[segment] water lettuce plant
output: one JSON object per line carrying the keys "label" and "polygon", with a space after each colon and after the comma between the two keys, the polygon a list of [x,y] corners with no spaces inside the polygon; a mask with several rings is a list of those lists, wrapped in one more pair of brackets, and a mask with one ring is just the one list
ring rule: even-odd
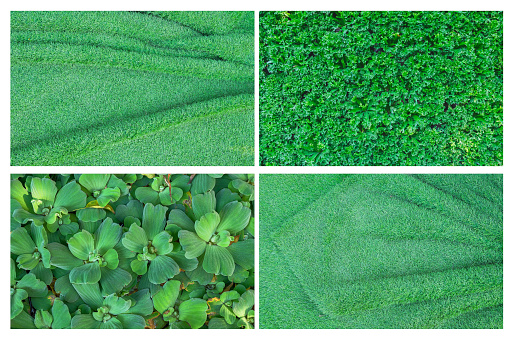
{"label": "water lettuce plant", "polygon": [[[11,177],[11,239],[10,244],[11,328],[76,328],[80,329],[183,328],[254,328],[254,205],[253,200],[254,175],[200,174],[78,174],[36,175],[20,174]],[[231,302],[227,311],[216,310],[221,294],[234,296],[223,302]]]}
{"label": "water lettuce plant", "polygon": [[[503,178],[500,174],[352,175],[260,175],[260,328],[454,328],[503,328]],[[282,284],[291,293],[280,293]]]}
{"label": "water lettuce plant", "polygon": [[260,98],[260,165],[463,165],[468,166],[503,165],[503,12],[474,11],[420,12],[403,11],[369,12],[328,11],[324,12],[277,11],[260,13],[260,60],[259,64]]}
{"label": "water lettuce plant", "polygon": [[12,11],[11,16],[11,165],[165,165],[177,163],[181,165],[254,165],[254,12],[172,12]]}

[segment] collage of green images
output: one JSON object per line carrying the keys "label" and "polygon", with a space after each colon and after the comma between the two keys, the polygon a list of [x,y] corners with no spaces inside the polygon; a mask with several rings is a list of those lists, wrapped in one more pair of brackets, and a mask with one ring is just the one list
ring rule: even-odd
{"label": "collage of green images", "polygon": [[503,329],[503,11],[98,11],[11,11],[10,24],[10,329]]}

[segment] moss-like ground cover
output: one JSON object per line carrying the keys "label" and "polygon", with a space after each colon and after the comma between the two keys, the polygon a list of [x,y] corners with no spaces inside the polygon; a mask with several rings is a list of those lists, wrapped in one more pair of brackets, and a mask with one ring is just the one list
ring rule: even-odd
{"label": "moss-like ground cover", "polygon": [[502,165],[502,117],[503,63],[502,34],[503,20],[501,12],[260,12],[260,164],[265,165]]}
{"label": "moss-like ground cover", "polygon": [[502,175],[260,175],[260,328],[501,328],[503,303],[502,292],[502,263],[503,259],[502,230]]}
{"label": "moss-like ground cover", "polygon": [[253,165],[254,158],[254,12],[11,12],[11,165]]}

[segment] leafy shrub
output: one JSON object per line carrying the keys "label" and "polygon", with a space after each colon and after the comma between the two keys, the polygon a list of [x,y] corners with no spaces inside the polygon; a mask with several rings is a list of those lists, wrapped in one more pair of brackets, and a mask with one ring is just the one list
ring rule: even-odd
{"label": "leafy shrub", "polygon": [[171,12],[163,12],[158,15],[134,12],[11,12],[11,164],[16,165],[166,165],[173,163],[184,165],[252,165],[254,157],[254,35],[253,12],[219,12],[214,24],[218,33],[202,32],[187,22],[192,19],[198,22],[206,19],[201,12],[188,12],[184,15]]}
{"label": "leafy shrub", "polygon": [[11,182],[11,328],[254,328],[254,262],[253,175],[236,174],[158,175],[125,174],[39,175],[13,175]]}
{"label": "leafy shrub", "polygon": [[502,165],[502,12],[260,12],[260,164],[265,165]]}
{"label": "leafy shrub", "polygon": [[[296,175],[260,175],[260,328],[503,328],[503,176],[490,174],[394,175]],[[278,288],[283,285],[290,293],[281,293]]]}

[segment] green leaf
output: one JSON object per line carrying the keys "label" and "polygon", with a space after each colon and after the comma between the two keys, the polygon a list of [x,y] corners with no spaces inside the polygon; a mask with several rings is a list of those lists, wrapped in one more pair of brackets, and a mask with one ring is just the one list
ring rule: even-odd
{"label": "green leaf", "polygon": [[121,194],[120,189],[117,187],[113,188],[107,188],[103,189],[97,199],[98,204],[102,207],[106,207],[110,202],[114,202],[117,201]]}
{"label": "green leaf", "polygon": [[21,311],[17,316],[12,319],[11,320],[11,324],[10,322],[11,329],[36,329],[36,328],[34,324],[34,320],[29,314],[24,311]]}
{"label": "green leaf", "polygon": [[101,275],[100,267],[98,262],[94,262],[92,263],[88,263],[78,267],[72,269],[69,275],[70,282],[74,285],[77,284],[93,284],[99,282]]}
{"label": "green leaf", "polygon": [[150,293],[149,289],[142,289],[126,297],[127,298],[133,301],[131,307],[127,313],[140,315],[145,316],[152,314],[153,310],[153,304]]}
{"label": "green leaf", "polygon": [[247,290],[238,300],[238,301],[233,303],[233,307],[232,308],[234,313],[240,318],[246,316],[248,311],[252,309],[254,305],[254,291],[252,290]]}
{"label": "green leaf", "polygon": [[103,254],[107,251],[111,249],[117,244],[120,239],[122,235],[122,228],[118,224],[114,223],[112,219],[108,217],[101,224],[95,233],[95,247],[99,254]]}
{"label": "green leaf", "polygon": [[73,181],[67,184],[60,189],[56,196],[55,202],[53,207],[62,207],[66,208],[70,212],[82,208],[86,207],[86,194],[81,190],[80,185]]}
{"label": "green leaf", "polygon": [[195,222],[195,229],[197,234],[203,241],[208,242],[214,233],[220,221],[219,214],[214,211],[203,215],[200,219]]}
{"label": "green leaf", "polygon": [[167,254],[171,252],[173,248],[173,244],[171,242],[171,238],[170,234],[165,231],[162,231],[153,238],[152,244],[155,248],[158,255],[163,255]]}
{"label": "green leaf", "polygon": [[208,306],[206,301],[202,299],[194,299],[194,298],[183,302],[179,307],[179,320],[188,322],[192,329],[197,329],[201,327],[205,322],[207,318],[207,312]]}
{"label": "green leaf", "polygon": [[241,194],[249,196],[253,194],[254,192],[254,186],[240,179],[236,179],[232,181],[232,183],[233,187],[238,190]]}
{"label": "green leaf", "polygon": [[22,300],[26,299],[28,297],[28,293],[23,289],[17,289],[13,291],[15,292],[11,292],[10,303],[11,308],[10,311],[10,318],[12,319],[19,315],[23,310],[23,305]]}
{"label": "green leaf", "polygon": [[129,300],[125,300],[113,294],[111,294],[106,297],[103,303],[103,305],[108,307],[109,311],[107,312],[113,315],[116,315],[124,313],[129,309],[131,305],[131,301]]}
{"label": "green leaf", "polygon": [[92,234],[85,230],[80,231],[82,232],[76,234],[68,240],[68,245],[69,249],[74,256],[82,260],[88,260],[90,255],[94,250],[94,238]]}
{"label": "green leaf", "polygon": [[206,246],[206,242],[204,241],[194,233],[185,230],[181,230],[178,234],[180,242],[185,252],[186,258],[190,259],[195,258],[201,255],[205,250]]}
{"label": "green leaf", "polygon": [[70,328],[71,324],[71,316],[68,307],[64,302],[59,299],[55,299],[53,303],[52,310],[53,320],[52,329],[61,329]]}
{"label": "green leaf", "polygon": [[15,209],[13,213],[13,217],[18,223],[25,224],[29,222],[29,221],[33,221],[35,225],[43,225],[44,223],[44,219],[45,219],[43,215],[37,215],[29,212],[23,209]]}
{"label": "green leaf", "polygon": [[30,229],[32,238],[34,241],[36,246],[40,249],[44,247],[48,244],[48,238],[47,233],[43,226],[41,226],[31,225]]}
{"label": "green leaf", "polygon": [[30,195],[23,185],[20,181],[16,179],[17,180],[11,180],[10,189],[11,187],[11,198],[15,199],[21,206],[24,210],[29,212],[33,212],[31,201],[32,200]]}
{"label": "green leaf", "polygon": [[54,203],[55,197],[57,192],[57,188],[55,183],[51,179],[34,177],[31,181],[31,194],[33,199],[41,200],[43,207],[52,206]]}
{"label": "green leaf", "polygon": [[172,187],[171,194],[171,198],[170,196],[169,187],[166,187],[163,191],[159,193],[159,197],[161,204],[170,206],[168,205],[174,204],[179,201],[182,197],[183,195],[183,190],[177,187]]}
{"label": "green leaf", "polygon": [[120,179],[114,175],[111,175],[107,185],[108,188],[119,188],[121,195],[126,195],[129,193],[129,189],[126,183],[121,179]]}
{"label": "green leaf", "polygon": [[237,319],[231,307],[224,305],[222,305],[220,310],[220,314],[228,324],[233,324]]}
{"label": "green leaf", "polygon": [[[132,200],[127,203],[127,205],[119,205],[116,209],[116,217],[119,222],[125,224],[124,219],[128,216],[130,216],[141,220],[143,215],[143,204],[138,200]],[[131,226],[129,225],[131,224],[124,225],[128,227]]]}
{"label": "green leaf", "polygon": [[151,283],[156,284],[160,284],[165,282],[179,273],[179,268],[177,264],[174,260],[167,256],[162,255],[158,255],[155,259],[151,261],[148,271],[148,278]]}
{"label": "green leaf", "polygon": [[247,239],[247,240],[234,243],[230,245],[227,249],[231,254],[236,264],[241,266],[247,270],[254,268],[254,239]]}
{"label": "green leaf", "polygon": [[231,237],[229,232],[227,231],[219,231],[217,235],[219,239],[216,242],[217,245],[221,247],[227,247],[230,245],[230,241],[231,243],[233,237]]}
{"label": "green leaf", "polygon": [[122,329],[144,329],[146,325],[145,320],[142,316],[134,314],[121,314],[117,316],[118,322],[119,320],[122,325]]}
{"label": "green leaf", "polygon": [[47,295],[48,289],[46,284],[35,277],[35,274],[29,273],[24,276],[16,285],[17,289],[22,289],[27,292],[29,297],[43,297]]}
{"label": "green leaf", "polygon": [[[39,262],[35,268],[30,271],[30,273],[33,273],[36,277],[38,279],[45,283],[47,285],[48,285],[52,282],[53,278],[53,274],[51,269],[44,266],[42,262]],[[46,251],[48,250],[42,249]]]}
{"label": "green leaf", "polygon": [[246,270],[240,266],[239,265],[235,265],[235,269],[232,275],[228,276],[228,279],[232,282],[238,284],[243,283],[249,276],[249,271]]}
{"label": "green leaf", "polygon": [[135,224],[132,224],[129,229],[129,232],[127,232],[122,240],[122,243],[124,247],[134,252],[138,253],[142,253],[144,247],[148,245],[148,241],[147,236],[144,229]]}
{"label": "green leaf", "polygon": [[71,328],[74,329],[97,329],[101,326],[101,322],[96,321],[91,314],[78,314],[73,317],[71,321]]}
{"label": "green leaf", "polygon": [[211,329],[234,329],[238,327],[234,326],[233,326],[226,323],[224,319],[219,317],[215,317],[215,318],[210,319],[208,323],[208,328]]}
{"label": "green leaf", "polygon": [[214,188],[216,180],[207,174],[197,174],[194,178],[191,185],[191,193],[194,200],[194,196],[198,194],[204,193],[210,191]]}
{"label": "green leaf", "polygon": [[89,192],[93,193],[95,191],[100,191],[104,189],[105,189],[110,178],[110,174],[82,174],[79,178],[79,183],[86,188]]}
{"label": "green leaf", "polygon": [[47,248],[51,254],[50,263],[55,266],[65,270],[70,270],[83,264],[83,260],[77,258],[69,251],[68,247],[63,245],[55,242],[47,244]]}
{"label": "green leaf", "polygon": [[199,220],[204,214],[210,213],[214,211],[216,206],[216,200],[214,190],[206,193],[193,196],[192,201],[192,207],[196,220]]}
{"label": "green leaf", "polygon": [[17,257],[18,267],[25,270],[31,270],[35,268],[39,262],[39,258],[34,258],[33,254],[22,254]]}
{"label": "green leaf", "polygon": [[177,225],[179,227],[184,230],[190,231],[193,232],[195,231],[193,222],[185,213],[185,212],[179,209],[173,209],[172,211],[171,209],[168,219],[168,223]]}
{"label": "green leaf", "polygon": [[251,215],[251,211],[249,208],[245,207],[239,202],[231,202],[224,206],[220,214],[221,221],[217,229],[218,233],[219,231],[228,230],[232,235],[242,230],[248,225]]}
{"label": "green leaf", "polygon": [[135,192],[136,198],[140,201],[145,204],[149,204],[156,205],[160,203],[158,190],[157,192],[150,187],[140,187],[135,190]]}
{"label": "green leaf", "polygon": [[203,263],[203,268],[206,272],[218,275],[219,274],[223,275],[228,276],[232,275],[235,268],[235,264],[233,258],[226,248],[221,247],[214,245],[208,244],[206,247],[205,255]]}
{"label": "green leaf", "polygon": [[180,292],[180,285],[181,285],[180,281],[174,280],[170,280],[164,284],[163,288],[154,295],[152,299],[153,299],[154,307],[159,313],[163,313],[170,308],[174,306]]}
{"label": "green leaf", "polygon": [[145,231],[147,235],[148,240],[153,240],[156,235],[163,231],[166,223],[166,213],[168,209],[167,207],[160,205],[155,206],[155,207],[151,204],[146,204],[144,208],[142,224]]}
{"label": "green leaf", "polygon": [[56,292],[60,294],[60,298],[67,303],[72,303],[76,301],[79,297],[78,293],[76,291],[73,286],[70,282],[69,278],[69,274],[67,274],[62,276],[55,281],[54,287]]}
{"label": "green leaf", "polygon": [[96,208],[84,208],[84,209],[77,210],[76,215],[80,221],[87,222],[93,222],[97,221],[102,220],[106,217],[106,212],[104,209]]}
{"label": "green leaf", "polygon": [[146,260],[142,260],[134,259],[131,263],[131,268],[133,271],[135,273],[139,275],[144,275],[147,271],[148,261]]}
{"label": "green leaf", "polygon": [[11,232],[11,237],[10,249],[11,253],[16,255],[25,254],[31,254],[35,251],[36,246],[34,242],[24,227],[21,227]]}
{"label": "green leaf", "polygon": [[111,248],[103,255],[103,258],[106,263],[107,268],[108,268],[111,270],[113,270],[117,268],[119,263],[119,260],[117,251],[115,249]]}
{"label": "green leaf", "polygon": [[236,193],[234,193],[230,190],[227,188],[223,188],[217,193],[216,197],[217,201],[216,205],[216,209],[219,213],[222,210],[225,205],[231,202],[235,201],[239,201],[241,200],[240,196]]}
{"label": "green leaf", "polygon": [[100,282],[102,289],[102,294],[107,295],[119,292],[132,281],[132,276],[128,272],[123,269],[118,267],[114,269],[109,269],[101,266],[101,277]]}
{"label": "green leaf", "polygon": [[84,302],[93,309],[96,309],[102,306],[103,302],[103,298],[97,282],[92,284],[74,284],[73,286],[76,291]]}
{"label": "green leaf", "polygon": [[226,291],[228,292],[223,292],[220,297],[221,302],[224,303],[228,302],[229,301],[237,300],[240,296],[240,294],[236,291]]}
{"label": "green leaf", "polygon": [[53,321],[53,316],[47,311],[45,311],[37,310],[35,316],[34,325],[39,329],[50,329]]}

